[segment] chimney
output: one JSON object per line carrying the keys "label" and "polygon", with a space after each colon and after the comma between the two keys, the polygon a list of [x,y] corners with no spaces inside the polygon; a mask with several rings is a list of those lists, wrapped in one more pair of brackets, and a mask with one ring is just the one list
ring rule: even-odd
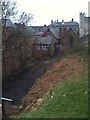
{"label": "chimney", "polygon": [[57,22],[58,24],[58,20],[57,18]]}
{"label": "chimney", "polygon": [[87,14],[83,13],[83,16],[86,17],[86,15]]}
{"label": "chimney", "polygon": [[64,24],[64,20],[62,20],[62,24]]}
{"label": "chimney", "polygon": [[80,12],[80,15],[82,15],[82,12]]}
{"label": "chimney", "polygon": [[62,20],[62,23],[64,23],[64,20]]}
{"label": "chimney", "polygon": [[44,27],[46,27],[46,24],[44,24]]}
{"label": "chimney", "polygon": [[74,19],[72,17],[72,22],[74,22]]}
{"label": "chimney", "polygon": [[51,24],[53,24],[53,20],[51,20]]}

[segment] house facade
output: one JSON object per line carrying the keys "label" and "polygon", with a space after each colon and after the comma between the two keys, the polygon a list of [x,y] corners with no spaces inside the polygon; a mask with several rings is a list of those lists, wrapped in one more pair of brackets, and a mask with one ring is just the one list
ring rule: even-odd
{"label": "house facade", "polygon": [[40,36],[36,37],[33,45],[34,47],[33,46],[34,50],[34,57],[36,58],[43,59],[47,58],[46,59],[50,57],[54,56],[55,52],[55,43],[58,41],[56,41],[49,35],[44,37]]}

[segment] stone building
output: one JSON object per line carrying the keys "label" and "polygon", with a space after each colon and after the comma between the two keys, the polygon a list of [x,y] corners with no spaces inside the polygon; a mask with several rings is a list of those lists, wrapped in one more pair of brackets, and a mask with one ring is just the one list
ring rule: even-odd
{"label": "stone building", "polygon": [[84,13],[80,13],[80,17],[79,30],[79,37],[83,37],[89,34],[89,27],[90,21],[90,17],[86,17],[86,14]]}
{"label": "stone building", "polygon": [[44,60],[54,55],[54,45],[56,41],[55,42],[54,38],[52,38],[49,34],[48,36],[42,37],[40,36],[36,37],[36,38],[33,45],[34,45],[33,50],[34,48],[34,57],[36,58],[43,59],[41,60],[45,59]]}
{"label": "stone building", "polygon": [[38,35],[42,35],[48,28],[51,29],[51,28],[58,29],[59,29],[60,34],[67,32],[69,29],[69,28],[73,28],[77,33],[78,35],[79,33],[79,23],[78,23],[75,21],[74,20],[72,17],[71,21],[66,21],[62,20],[60,23],[58,19],[54,22],[52,19],[51,22],[47,27],[46,25],[42,26],[31,26],[33,30],[37,31],[36,32],[37,37]]}
{"label": "stone building", "polygon": [[71,21],[66,21],[62,20],[60,23],[58,20],[58,19],[54,22],[55,21],[51,20],[51,25],[50,23],[49,27],[56,27],[60,30],[60,34],[67,32],[69,29],[69,28],[73,28],[77,33],[78,35],[79,31],[79,24],[75,21],[74,21],[73,17]]}

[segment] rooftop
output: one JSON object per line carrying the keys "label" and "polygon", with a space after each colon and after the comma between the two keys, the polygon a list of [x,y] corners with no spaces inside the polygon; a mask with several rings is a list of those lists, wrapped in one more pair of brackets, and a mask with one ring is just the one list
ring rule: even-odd
{"label": "rooftop", "polygon": [[54,20],[51,20],[51,24],[49,26],[64,27],[65,26],[66,27],[70,27],[79,26],[79,23],[75,22],[73,19],[70,21],[65,22],[63,19],[62,22],[58,22],[58,20],[54,22],[52,21]]}
{"label": "rooftop", "polygon": [[38,36],[35,40],[35,42],[33,43],[38,44],[51,44],[52,40],[52,37],[50,36],[44,37]]}
{"label": "rooftop", "polygon": [[56,27],[53,27],[49,28],[52,34],[58,39],[60,38],[59,33],[59,29]]}

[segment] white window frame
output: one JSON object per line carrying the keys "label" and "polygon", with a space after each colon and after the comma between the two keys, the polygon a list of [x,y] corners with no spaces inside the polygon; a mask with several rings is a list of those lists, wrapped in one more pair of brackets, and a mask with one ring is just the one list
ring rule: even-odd
{"label": "white window frame", "polygon": [[48,45],[42,45],[42,50],[48,50]]}

